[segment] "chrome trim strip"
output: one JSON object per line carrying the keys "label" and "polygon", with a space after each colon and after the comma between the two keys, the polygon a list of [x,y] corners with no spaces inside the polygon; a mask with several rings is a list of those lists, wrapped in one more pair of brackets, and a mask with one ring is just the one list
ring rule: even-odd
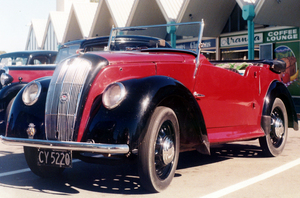
{"label": "chrome trim strip", "polygon": [[194,72],[193,78],[195,79],[196,77],[197,71],[200,64],[200,60],[201,48],[201,42],[203,34],[204,24],[204,20],[202,19],[200,26],[200,30],[198,38],[197,54],[196,61],[195,59],[196,63],[196,66]]}
{"label": "chrome trim strip", "polygon": [[26,146],[40,148],[54,149],[63,150],[79,151],[86,152],[105,153],[106,154],[125,154],[129,153],[129,146],[126,144],[104,144],[98,143],[76,142],[55,141],[47,140],[31,139],[19,138],[5,137],[1,135],[0,138],[3,144],[9,145],[20,146]]}

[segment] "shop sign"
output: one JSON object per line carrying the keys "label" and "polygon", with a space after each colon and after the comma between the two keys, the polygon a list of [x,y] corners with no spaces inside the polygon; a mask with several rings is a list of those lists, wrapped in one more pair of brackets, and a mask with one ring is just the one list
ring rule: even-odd
{"label": "shop sign", "polygon": [[[192,50],[196,50],[197,48],[197,41],[191,41],[193,42],[188,42],[180,43],[176,45],[176,48],[185,49]],[[209,39],[207,40],[203,40],[202,43],[202,48],[215,48],[216,46],[216,39]]]}
{"label": "shop sign", "polygon": [[[220,43],[221,47],[237,46],[242,45],[247,45],[248,43],[248,35],[239,35],[241,36],[224,37],[220,39]],[[254,43],[262,43],[263,41],[263,33],[256,33],[258,34],[254,34]]]}
{"label": "shop sign", "polygon": [[299,30],[298,28],[295,28],[291,29],[287,29],[272,31],[266,32],[264,33],[265,43],[272,42],[272,43],[277,42],[283,41],[298,40],[299,38]]}

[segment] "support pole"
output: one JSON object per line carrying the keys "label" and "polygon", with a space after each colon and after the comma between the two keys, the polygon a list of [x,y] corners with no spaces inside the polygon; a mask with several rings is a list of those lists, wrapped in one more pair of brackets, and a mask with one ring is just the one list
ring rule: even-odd
{"label": "support pole", "polygon": [[251,5],[247,5],[243,6],[243,10],[242,15],[244,20],[247,20],[248,30],[248,60],[254,60],[254,24],[253,19],[255,16],[255,12],[254,5],[250,4]]}
{"label": "support pole", "polygon": [[254,60],[254,22],[251,20],[247,20],[248,28],[248,60]]}

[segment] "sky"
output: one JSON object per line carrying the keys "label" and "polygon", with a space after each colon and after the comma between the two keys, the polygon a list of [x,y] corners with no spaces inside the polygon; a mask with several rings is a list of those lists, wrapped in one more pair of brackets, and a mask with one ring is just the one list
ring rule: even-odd
{"label": "sky", "polygon": [[49,13],[51,11],[56,11],[56,0],[0,0],[0,51],[10,52],[19,51],[25,50],[26,42],[28,37],[30,25],[32,19],[48,19]]}

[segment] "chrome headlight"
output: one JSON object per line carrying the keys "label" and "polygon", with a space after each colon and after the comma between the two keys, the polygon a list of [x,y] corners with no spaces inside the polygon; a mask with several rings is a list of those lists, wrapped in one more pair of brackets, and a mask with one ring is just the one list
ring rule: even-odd
{"label": "chrome headlight", "polygon": [[12,76],[6,73],[2,73],[0,77],[0,79],[2,86],[4,86],[10,84],[13,80]]}
{"label": "chrome headlight", "polygon": [[107,109],[112,109],[118,106],[124,99],[126,95],[126,90],[123,84],[118,82],[116,82],[107,86],[103,93],[102,97],[102,101],[104,105]]}
{"label": "chrome headlight", "polygon": [[32,81],[34,82],[30,82],[25,88],[22,95],[22,99],[25,105],[29,106],[34,105],[40,95],[41,91],[42,88],[40,83],[36,81]]}

